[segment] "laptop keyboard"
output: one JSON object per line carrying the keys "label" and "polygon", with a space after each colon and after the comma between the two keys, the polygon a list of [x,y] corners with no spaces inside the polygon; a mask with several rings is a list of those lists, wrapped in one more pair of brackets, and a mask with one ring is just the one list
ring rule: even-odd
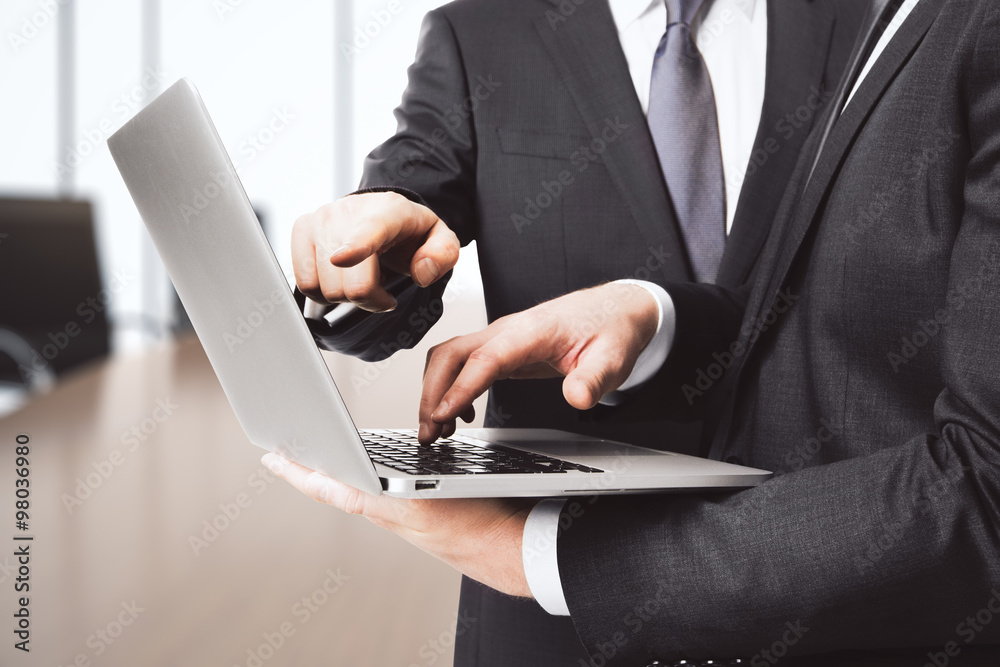
{"label": "laptop keyboard", "polygon": [[415,433],[403,431],[361,431],[361,437],[372,461],[404,473],[413,475],[470,474],[520,474],[581,472],[599,474],[602,470],[542,455],[494,444],[486,446],[473,439],[461,436],[439,439],[430,445],[420,445]]}

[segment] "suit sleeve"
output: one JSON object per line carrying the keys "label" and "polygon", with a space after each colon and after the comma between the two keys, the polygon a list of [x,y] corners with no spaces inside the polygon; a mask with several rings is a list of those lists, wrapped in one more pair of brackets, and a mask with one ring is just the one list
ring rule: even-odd
{"label": "suit sleeve", "polygon": [[594,654],[614,655],[611,664],[643,664],[687,658],[742,658],[754,665],[771,665],[784,655],[934,646],[946,659],[976,643],[1000,643],[1000,362],[1000,186],[1000,51],[995,24],[983,28],[968,89],[975,91],[967,105],[970,159],[965,177],[963,218],[952,248],[949,288],[976,284],[977,301],[957,311],[941,335],[942,389],[933,408],[933,430],[904,442],[856,442],[851,449],[871,454],[783,475],[753,489],[725,495],[658,496],[650,498],[606,497],[567,508],[557,550],[561,577],[574,623],[587,648]]}
{"label": "suit sleeve", "polygon": [[[475,238],[475,140],[473,112],[468,111],[469,90],[457,39],[448,20],[441,11],[432,11],[425,18],[421,29],[415,61],[408,71],[408,83],[400,105],[394,112],[397,122],[396,134],[369,154],[365,161],[360,192],[394,191],[427,206],[455,232],[464,247]],[[310,327],[319,346],[372,361],[384,359],[399,349],[408,349],[417,344],[443,313],[442,296],[451,274],[425,289],[412,284],[397,296],[398,307],[392,312],[351,318],[349,326],[327,326],[325,322],[310,320]]]}
{"label": "suit sleeve", "polygon": [[624,403],[616,408],[619,420],[640,419],[651,414],[660,414],[678,422],[689,422],[702,418],[716,386],[712,386],[696,395],[690,393],[697,383],[698,371],[714,363],[719,350],[729,349],[740,337],[740,326],[750,290],[750,284],[737,288],[728,288],[709,284],[671,283],[666,286],[676,316],[676,329],[668,357],[658,372]]}

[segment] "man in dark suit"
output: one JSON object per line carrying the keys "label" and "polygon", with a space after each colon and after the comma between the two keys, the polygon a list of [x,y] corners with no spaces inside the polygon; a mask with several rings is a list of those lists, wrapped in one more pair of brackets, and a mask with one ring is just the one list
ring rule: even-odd
{"label": "man in dark suit", "polygon": [[[676,316],[670,359],[655,382],[665,400],[708,404],[712,456],[777,471],[778,476],[757,488],[737,493],[632,498],[612,497],[565,507],[558,539],[558,575],[574,625],[597,664],[666,664],[683,659],[742,657],[752,665],[1000,665],[1000,365],[1000,52],[1000,4],[969,0],[877,0],[834,104],[805,149],[750,288],[671,283],[667,306]],[[655,303],[634,295],[587,340],[565,323],[588,316],[614,285],[573,293],[443,345],[440,360],[467,359],[459,374],[432,358],[425,379],[436,422],[449,423],[491,380],[546,361],[574,382],[577,404],[592,404],[620,381],[648,338],[625,335],[656,320]],[[460,566],[480,580],[513,594],[525,594],[514,550]],[[451,508],[466,515],[423,546],[433,554],[484,520],[474,510],[505,516],[503,508]],[[597,354],[604,342],[621,340],[625,347]],[[383,507],[372,501],[361,510],[376,517]],[[516,540],[519,521],[500,532]],[[730,367],[721,382],[711,366]]]}
{"label": "man in dark suit", "polygon": [[[650,72],[636,65],[634,36],[628,36],[621,5],[650,6],[665,13],[664,3],[577,2],[462,0],[428,14],[398,116],[398,133],[370,154],[359,191],[298,221],[293,239],[297,284],[316,303],[351,301],[379,315],[348,318],[331,327],[304,302],[319,345],[374,361],[416,344],[441,313],[441,298],[459,246],[476,240],[490,321],[569,292],[613,279],[638,278],[660,285],[695,280],[698,258],[677,215],[678,202],[666,186],[661,156],[646,116]],[[707,48],[731,48],[730,61],[753,60],[754,46],[740,51],[739,30],[764,25],[758,109],[734,106],[747,81],[729,81],[712,72],[720,116],[730,232],[713,282],[735,288],[748,279],[804,140],[833,92],[859,27],[863,0],[737,0],[731,8],[720,0],[701,7],[701,44]],[[557,381],[521,382],[500,381],[491,391],[487,425],[559,428],[656,447],[695,451],[698,425],[674,423],[661,411],[657,391],[638,389],[619,405],[577,411],[564,402]],[[515,600],[465,579],[460,608],[479,620],[458,638],[456,665],[574,665],[585,654],[569,621],[546,615],[533,601]],[[758,118],[744,152],[725,149],[737,133],[725,116]],[[413,274],[394,299],[378,286],[393,274]],[[432,438],[441,431],[424,419],[425,436]]]}

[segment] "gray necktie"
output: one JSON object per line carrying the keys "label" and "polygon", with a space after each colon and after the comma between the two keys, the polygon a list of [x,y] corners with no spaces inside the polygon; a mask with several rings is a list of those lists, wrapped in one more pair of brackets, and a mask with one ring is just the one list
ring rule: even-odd
{"label": "gray necktie", "polygon": [[707,67],[693,39],[690,24],[705,0],[666,0],[668,14],[667,29],[656,51],[652,71],[648,121],[666,183],[684,238],[697,282],[715,282],[726,243],[725,187],[715,99]]}

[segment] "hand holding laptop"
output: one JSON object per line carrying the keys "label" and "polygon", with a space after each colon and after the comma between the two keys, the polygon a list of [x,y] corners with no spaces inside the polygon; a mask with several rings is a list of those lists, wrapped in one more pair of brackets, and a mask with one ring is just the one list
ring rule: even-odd
{"label": "hand holding laptop", "polygon": [[520,499],[403,499],[384,494],[377,496],[370,495],[269,452],[261,460],[264,465],[299,491],[315,500],[338,508],[346,512],[363,516],[378,526],[393,532],[423,551],[441,560],[476,581],[509,595],[532,597],[524,572],[522,549],[522,537],[527,516],[535,501]]}
{"label": "hand holding laptop", "polygon": [[456,234],[429,209],[392,191],[349,195],[299,218],[294,225],[292,235],[292,263],[297,286],[306,296],[319,303],[353,303],[365,310],[376,312],[392,310],[397,301],[384,287],[388,277],[394,274],[410,275],[419,286],[427,287],[453,268],[459,258],[460,244]]}

